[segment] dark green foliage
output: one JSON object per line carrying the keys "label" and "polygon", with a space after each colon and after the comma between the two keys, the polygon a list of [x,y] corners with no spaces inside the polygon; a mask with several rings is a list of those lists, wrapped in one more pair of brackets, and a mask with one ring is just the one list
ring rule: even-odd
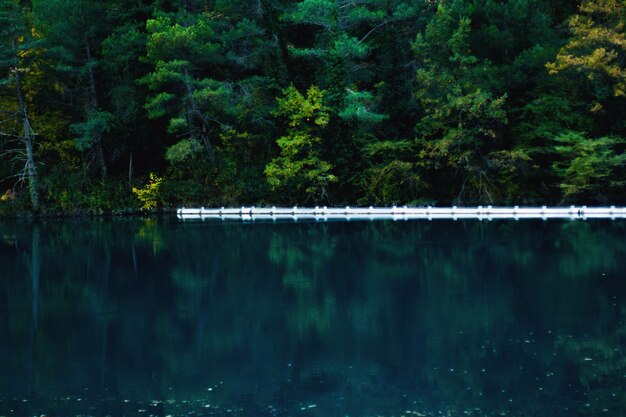
{"label": "dark green foliage", "polygon": [[368,196],[374,204],[382,205],[386,206],[404,204],[414,204],[418,202],[417,199],[422,196],[426,188],[416,171],[415,166],[409,162],[404,162],[395,160],[383,166],[372,169],[370,173]]}
{"label": "dark green foliage", "polygon": [[561,181],[559,185],[564,193],[564,198],[568,200],[599,201],[604,202],[617,201],[624,201],[620,193],[626,184],[626,155],[624,151],[626,144],[626,139],[622,137],[587,138],[582,132],[564,132],[555,138],[557,154],[563,159],[554,163],[554,168]]}
{"label": "dark green foliage", "polygon": [[[17,33],[16,13],[4,13],[0,66],[19,62],[24,81],[22,87],[35,137],[34,157],[41,178],[43,207],[49,211],[106,210],[139,204],[130,190],[144,187],[152,173],[163,179],[158,198],[160,206],[300,203],[318,201],[327,204],[495,204],[618,203],[623,200],[626,98],[623,92],[624,57],[623,0],[573,3],[551,0],[452,0],[443,2],[314,0],[148,1],[32,0],[32,14],[26,7]],[[16,107],[10,73],[3,70],[0,94],[0,176],[0,193],[16,186],[15,165],[7,152],[14,148],[10,139],[21,127],[9,117]],[[305,93],[313,87],[321,94],[320,107],[306,110],[314,100]],[[4,8],[26,4],[1,0]]]}
{"label": "dark green foliage", "polygon": [[111,180],[87,179],[84,175],[79,173],[69,176],[65,173],[56,172],[48,175],[42,185],[44,192],[44,197],[48,205],[50,213],[95,214],[118,212],[125,210],[135,210],[139,209],[139,203],[128,190],[128,185],[122,182]]}

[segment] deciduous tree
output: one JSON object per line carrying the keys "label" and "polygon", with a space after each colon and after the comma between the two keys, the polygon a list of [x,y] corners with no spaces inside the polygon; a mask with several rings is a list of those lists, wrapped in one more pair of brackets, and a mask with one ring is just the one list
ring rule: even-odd
{"label": "deciduous tree", "polygon": [[323,102],[324,92],[315,86],[310,87],[305,95],[301,94],[295,87],[290,86],[278,100],[277,116],[286,118],[288,123],[286,135],[279,138],[277,143],[281,151],[280,155],[272,160],[265,169],[267,179],[272,189],[285,193],[283,197],[290,196],[297,199],[310,198],[317,202],[329,198],[328,192],[328,185],[339,180],[332,173],[332,165],[320,157],[321,140],[320,136],[321,130],[329,124],[329,114]]}

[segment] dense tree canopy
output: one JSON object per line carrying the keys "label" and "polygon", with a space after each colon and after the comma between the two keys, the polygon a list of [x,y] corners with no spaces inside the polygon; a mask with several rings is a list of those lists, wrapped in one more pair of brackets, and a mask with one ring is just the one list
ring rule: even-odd
{"label": "dense tree canopy", "polygon": [[[0,213],[11,210],[78,211],[103,212],[145,206],[131,190],[149,190],[150,206],[257,204],[514,204],[625,203],[626,97],[626,3],[622,0],[583,0],[579,3],[549,0],[230,0],[136,0],[130,1],[0,0],[0,196]],[[161,178],[156,189],[149,178]]]}

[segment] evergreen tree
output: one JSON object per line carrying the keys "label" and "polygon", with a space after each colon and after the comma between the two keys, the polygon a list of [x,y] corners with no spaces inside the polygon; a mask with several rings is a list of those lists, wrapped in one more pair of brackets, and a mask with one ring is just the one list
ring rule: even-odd
{"label": "evergreen tree", "polygon": [[247,102],[251,98],[250,91],[255,79],[228,79],[233,67],[255,66],[254,57],[249,54],[238,54],[237,48],[243,48],[254,55],[256,51],[250,49],[256,37],[262,34],[253,21],[243,20],[232,26],[216,13],[185,15],[178,22],[169,17],[160,17],[147,21],[149,36],[147,46],[147,59],[155,68],[142,79],[156,94],[150,97],[146,107],[151,117],[170,116],[168,132],[174,134],[179,134],[184,138],[167,151],[171,162],[181,162],[197,153],[203,147],[210,161],[216,162],[215,143],[220,131],[230,130],[243,112]]}
{"label": "evergreen tree", "polygon": [[424,35],[419,34],[414,46],[420,67],[417,72],[417,96],[426,114],[417,125],[416,131],[419,148],[419,164],[428,182],[433,183],[442,177],[452,182],[454,194],[442,194],[437,197],[450,202],[464,203],[471,202],[492,202],[496,197],[492,167],[494,163],[491,153],[499,149],[498,138],[508,119],[504,108],[506,94],[497,97],[491,92],[480,72],[489,71],[489,63],[481,61],[470,52],[468,41],[471,28],[469,19],[456,16],[450,9],[440,5],[435,15],[427,27]]}
{"label": "evergreen tree", "polygon": [[33,31],[27,21],[27,11],[21,7],[17,0],[0,0],[0,88],[12,90],[12,96],[17,103],[16,120],[21,126],[21,130],[16,136],[23,147],[25,167],[22,175],[27,178],[32,208],[35,212],[39,211],[41,203],[39,187],[39,178],[35,159],[34,144],[34,135],[28,110],[27,93],[25,86],[25,81],[30,69],[30,62],[34,54],[32,50],[35,46],[36,42],[32,35]]}
{"label": "evergreen tree", "polygon": [[38,25],[44,36],[46,50],[62,84],[68,94],[72,96],[70,101],[82,108],[82,117],[72,125],[72,131],[78,136],[74,142],[78,150],[92,150],[101,178],[107,178],[108,169],[103,144],[104,136],[111,128],[113,121],[111,113],[101,108],[99,68],[101,62],[99,51],[103,39],[111,30],[111,22],[107,19],[109,9],[113,6],[112,2],[94,2],[86,0],[33,0],[33,9]]}
{"label": "evergreen tree", "polygon": [[[102,1],[32,0],[32,14],[24,1],[0,0],[0,95],[4,149],[9,134],[21,140],[33,209],[40,205],[39,187],[51,210],[105,210],[133,204],[131,189],[150,190],[150,198],[161,206],[326,201],[338,204],[545,204],[561,202],[618,202],[623,194],[624,119],[626,100],[624,70],[624,0],[582,0],[579,6],[566,0],[457,0],[417,2],[409,0],[108,0]],[[137,184],[142,178],[160,177],[159,188]],[[2,158],[0,172],[8,176],[10,159]],[[38,152],[33,151],[33,126],[37,132]]]}

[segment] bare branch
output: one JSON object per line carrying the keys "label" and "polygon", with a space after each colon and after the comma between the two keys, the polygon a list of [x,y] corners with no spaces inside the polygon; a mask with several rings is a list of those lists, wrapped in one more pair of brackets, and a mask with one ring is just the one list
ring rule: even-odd
{"label": "bare branch", "polygon": [[17,138],[21,138],[21,136],[19,135],[6,133],[4,132],[0,132],[0,136],[11,137]]}
{"label": "bare branch", "polygon": [[371,34],[379,28],[388,24],[388,21],[385,21],[377,25],[368,32],[364,37],[359,40],[358,44],[360,44],[366,40]]}

